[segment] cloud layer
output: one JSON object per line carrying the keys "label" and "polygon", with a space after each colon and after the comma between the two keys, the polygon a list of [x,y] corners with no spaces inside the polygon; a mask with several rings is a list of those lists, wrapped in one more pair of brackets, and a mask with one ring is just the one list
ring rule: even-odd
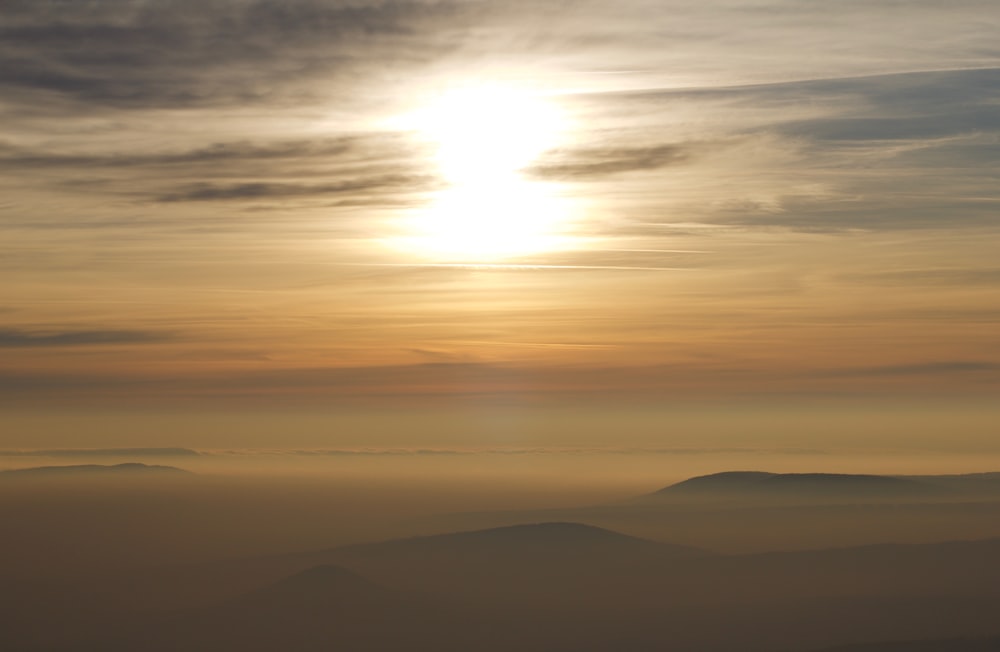
{"label": "cloud layer", "polygon": [[[8,396],[75,399],[85,395],[129,404],[139,396],[330,402],[376,397],[386,403],[423,397],[609,397],[682,395],[892,393],[956,395],[996,390],[1000,286],[996,263],[1000,193],[1000,12],[992,0],[802,2],[798,0],[503,2],[284,0],[9,0],[0,17],[0,250],[3,370],[0,382]],[[563,118],[551,148],[481,197],[442,217],[434,212],[450,189],[432,138],[406,121],[449,91],[493,83],[550,102]],[[415,245],[423,225],[444,223],[460,236],[499,211],[499,224],[541,221],[565,212],[534,253],[497,259]]]}

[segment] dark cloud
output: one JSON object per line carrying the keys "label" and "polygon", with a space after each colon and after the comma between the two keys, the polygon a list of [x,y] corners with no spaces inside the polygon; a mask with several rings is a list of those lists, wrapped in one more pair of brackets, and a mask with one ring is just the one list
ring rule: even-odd
{"label": "dark cloud", "polygon": [[[676,151],[651,148],[652,160],[646,160],[641,149],[628,156],[579,153],[564,160],[546,161],[539,173],[571,179],[661,165],[691,165],[699,173],[719,179],[714,196],[686,211],[697,221],[719,225],[773,227],[817,233],[996,226],[1000,187],[996,180],[1000,170],[1000,67],[971,70],[947,70],[798,81],[730,87],[690,88],[599,94],[587,98],[596,113],[630,116],[642,125],[662,124],[662,116],[695,114],[704,122],[710,144],[679,145]],[[637,221],[656,222],[657,214],[639,215]],[[650,134],[666,133],[650,126]],[[628,132],[632,142],[640,131]]]}
{"label": "dark cloud", "polygon": [[[27,167],[133,167],[137,166],[217,164],[257,160],[292,159],[342,156],[358,153],[359,137],[342,137],[332,139],[300,140],[263,144],[248,142],[221,142],[185,151],[156,153],[115,153],[87,155],[28,150],[7,145],[0,145],[0,165],[22,168]],[[363,146],[370,157],[373,144],[367,139]]]}
{"label": "dark cloud", "polygon": [[523,371],[488,364],[468,362],[434,362],[420,364],[367,367],[335,368],[293,369],[244,374],[227,380],[234,385],[276,387],[340,387],[359,390],[372,389],[392,392],[400,389],[415,390],[422,388],[429,390],[447,389],[452,390],[465,386],[485,388],[523,378]]}
{"label": "dark cloud", "polygon": [[549,153],[541,162],[526,170],[530,175],[543,179],[588,179],[635,171],[652,170],[684,163],[689,160],[695,147],[690,145],[666,144],[650,147],[612,148],[561,149]]}
{"label": "dark cloud", "polygon": [[[431,188],[439,181],[426,173],[421,146],[405,134],[380,132],[327,138],[221,142],[175,151],[121,151],[82,153],[68,153],[0,144],[0,167],[24,179],[26,185],[37,185],[51,193],[101,193],[164,203],[222,201],[248,201],[331,195],[338,196],[341,205],[385,205],[406,200],[399,193]],[[45,220],[34,219],[25,228],[45,228]],[[100,226],[121,225],[121,220],[104,218]],[[67,225],[73,227],[90,226],[73,219]],[[54,175],[38,175],[37,169],[54,170]],[[72,175],[86,169],[87,176],[79,179]]]}
{"label": "dark cloud", "polygon": [[973,107],[937,114],[921,116],[909,116],[825,119],[802,121],[781,126],[780,131],[790,135],[829,140],[897,140],[932,139],[988,131],[1000,130],[1000,112],[994,107]]}
{"label": "dark cloud", "polygon": [[27,331],[18,329],[0,328],[0,348],[54,347],[127,344],[158,342],[172,339],[172,334],[150,331],[124,330],[87,330],[54,332],[48,331]]}
{"label": "dark cloud", "polygon": [[[358,367],[295,368],[163,376],[123,375],[112,373],[46,374],[0,373],[0,401],[74,401],[121,400],[160,403],[187,402],[275,404],[291,403],[328,404],[397,401],[415,401],[426,406],[430,401],[461,402],[532,402],[699,395],[707,391],[713,395],[828,395],[830,391],[843,394],[843,383],[856,384],[858,379],[871,379],[884,389],[892,389],[898,379],[916,378],[940,389],[945,380],[953,392],[967,392],[992,388],[1000,368],[997,362],[962,360],[822,370],[771,369],[745,366],[690,364],[636,366],[560,367],[502,365],[466,362]],[[855,389],[860,394],[870,394],[872,387]]]}
{"label": "dark cloud", "polygon": [[302,184],[259,182],[224,184],[208,184],[202,183],[186,185],[174,191],[160,195],[156,201],[163,202],[218,201],[272,199],[358,193],[396,188],[424,189],[430,187],[434,181],[435,177],[410,175],[387,175],[326,184]]}
{"label": "dark cloud", "polygon": [[507,389],[524,379],[525,372],[479,363],[425,363],[427,364],[363,367],[274,369],[265,371],[154,377],[100,373],[58,374],[34,373],[0,373],[0,398],[22,396],[81,398],[85,396],[128,395],[161,398],[190,396],[200,399],[211,396],[258,400],[267,395],[279,398],[289,392],[295,395],[334,398],[405,395],[473,395]]}
{"label": "dark cloud", "polygon": [[[872,110],[878,107],[898,109],[907,115],[929,112],[939,113],[945,110],[991,101],[1000,93],[1000,67],[971,69],[939,70],[843,77],[827,79],[804,79],[792,81],[732,86],[644,90],[615,94],[621,98],[651,101],[661,100],[668,101],[689,98],[705,101],[716,100],[765,102],[765,106],[770,106],[770,102],[816,102],[831,109],[860,110]],[[865,100],[837,104],[838,99]]]}
{"label": "dark cloud", "polygon": [[806,84],[807,88],[838,93],[854,93],[863,97],[875,107],[897,110],[901,115],[928,113],[937,115],[972,106],[990,103],[1000,97],[1000,68],[968,69],[931,71],[816,81]]}
{"label": "dark cloud", "polygon": [[783,91],[810,97],[811,103],[827,101],[831,107],[839,107],[836,116],[781,123],[777,129],[786,134],[820,140],[897,140],[932,139],[988,131],[1000,131],[1000,113],[996,106],[1000,98],[1000,69],[989,69],[922,72],[835,80],[821,80],[795,83]]}
{"label": "dark cloud", "polygon": [[10,99],[50,93],[96,105],[138,108],[198,106],[253,102],[281,97],[294,89],[304,92],[302,81],[321,76],[329,78],[352,69],[365,69],[377,55],[385,66],[404,63],[436,49],[427,40],[427,21],[442,21],[454,16],[459,9],[447,3],[393,2],[363,5],[313,0],[260,0],[241,2],[222,0],[165,0],[156,3],[137,0],[105,0],[101,2],[6,2],[0,29],[0,86]]}
{"label": "dark cloud", "polygon": [[157,387],[157,383],[151,383],[147,379],[131,376],[112,376],[96,374],[53,373],[37,372],[0,372],[0,402],[5,398],[15,398],[34,395],[44,399],[55,396],[73,397],[84,394],[121,391],[123,393],[135,392],[148,387]]}
{"label": "dark cloud", "polygon": [[866,316],[870,318],[885,319],[908,319],[923,322],[945,322],[954,323],[961,322],[973,324],[997,324],[1000,329],[1000,307],[987,307],[959,308],[951,306],[928,307],[914,308],[899,310],[866,311]]}
{"label": "dark cloud", "polygon": [[[956,193],[949,195],[946,188],[934,188],[935,180],[928,180],[926,185],[921,187],[922,175],[906,179],[899,178],[887,179],[873,172],[869,178],[842,178],[837,197],[782,197],[780,210],[757,210],[753,207],[737,206],[716,211],[710,218],[713,222],[786,228],[808,233],[840,233],[851,230],[878,231],[924,229],[943,229],[961,227],[995,227],[999,219],[996,213],[984,200],[988,197],[964,197]],[[982,193],[994,195],[1000,202],[1000,187],[983,187]]]}
{"label": "dark cloud", "polygon": [[878,366],[839,370],[830,374],[832,376],[846,376],[873,377],[945,375],[965,374],[1000,371],[1000,363],[989,361],[960,361],[940,361],[900,365]]}
{"label": "dark cloud", "polygon": [[[1000,113],[996,109],[1000,96],[1000,67],[970,70],[927,71],[829,79],[812,79],[756,85],[646,91],[612,95],[611,101],[625,107],[647,106],[657,111],[667,110],[672,103],[693,101],[704,107],[723,106],[736,118],[735,110],[751,108],[772,110],[776,118],[750,129],[754,131],[774,131],[799,138],[821,140],[876,140],[931,139],[977,132],[1000,130]],[[817,110],[827,114],[817,118],[791,119],[784,117]]]}

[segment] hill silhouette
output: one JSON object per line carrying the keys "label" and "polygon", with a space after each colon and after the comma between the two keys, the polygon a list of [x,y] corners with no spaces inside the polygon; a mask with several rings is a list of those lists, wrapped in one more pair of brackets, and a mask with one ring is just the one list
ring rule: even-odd
{"label": "hill silhouette", "polygon": [[58,465],[22,468],[0,471],[0,477],[53,477],[79,475],[101,475],[124,474],[157,473],[189,473],[191,472],[176,467],[164,465],[149,465],[137,462],[130,462],[110,465],[91,464],[73,465]]}
{"label": "hill silhouette", "polygon": [[[395,540],[311,552],[252,558],[166,569],[141,581],[156,588],[145,593],[174,605],[201,594],[219,601],[306,571],[297,581],[334,585],[308,569],[333,565],[352,571],[379,586],[414,593],[489,603],[595,604],[616,605],[654,601],[658,604],[711,603],[721,600],[756,601],[814,598],[824,595],[879,597],[895,592],[985,594],[1000,586],[1000,539],[926,544],[886,544],[801,551],[727,555],[645,540],[594,527],[570,523],[545,523]],[[135,584],[131,579],[121,590],[130,591]]]}
{"label": "hill silhouette", "polygon": [[758,552],[770,550],[815,549],[901,541],[926,542],[944,539],[982,539],[1000,536],[1000,472],[947,475],[884,475],[824,473],[774,473],[762,471],[729,471],[690,478],[648,493],[603,504],[568,507],[464,512],[436,515],[425,522],[438,529],[470,530],[535,521],[570,521],[634,533],[639,536],[728,552]]}
{"label": "hill silhouette", "polygon": [[806,551],[727,555],[640,539],[600,528],[568,523],[546,523],[351,546],[337,551],[339,562],[383,583],[412,590],[486,601],[609,604],[651,601],[661,604],[709,603],[728,600],[751,602],[809,599],[825,596],[881,598],[904,594],[992,595],[1000,584],[1000,539],[922,544],[885,544]]}
{"label": "hill silhouette", "polygon": [[947,487],[911,477],[859,474],[817,473],[774,473],[755,471],[732,471],[694,477],[658,490],[647,497],[664,497],[734,495],[749,497],[887,497],[908,496],[921,497],[947,494]]}
{"label": "hill silhouette", "polygon": [[605,602],[609,596],[636,582],[653,569],[672,568],[691,560],[714,554],[697,548],[655,542],[580,523],[546,522],[420,537],[344,547],[334,551],[338,562],[360,571],[365,575],[406,589],[444,595],[460,595],[467,599],[500,603]]}

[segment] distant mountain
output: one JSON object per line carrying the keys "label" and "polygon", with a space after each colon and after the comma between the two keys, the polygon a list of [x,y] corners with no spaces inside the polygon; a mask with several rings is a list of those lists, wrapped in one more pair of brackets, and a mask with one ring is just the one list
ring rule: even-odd
{"label": "distant mountain", "polygon": [[924,477],[920,479],[902,476],[823,473],[773,473],[754,471],[734,471],[695,477],[666,487],[655,492],[647,497],[709,497],[715,495],[757,497],[916,497],[946,495],[949,489],[941,483],[928,482]]}
{"label": "distant mountain", "polygon": [[467,512],[435,515],[424,519],[425,526],[441,530],[469,530],[536,521],[572,521],[636,534],[650,539],[671,541],[726,552],[758,552],[770,550],[813,549],[906,541],[923,542],[947,539],[982,539],[1000,536],[1000,472],[947,475],[911,475],[815,473],[777,473],[750,470],[724,472],[690,478],[656,491],[608,503],[569,507]]}
{"label": "distant mountain", "polygon": [[824,596],[884,598],[893,595],[1000,595],[1000,539],[923,544],[886,544],[809,551],[762,553],[747,555],[719,555],[702,550],[644,540],[600,528],[571,523],[545,523],[351,546],[331,552],[339,563],[387,585],[423,592],[435,592],[488,601],[605,604],[645,598],[663,604],[812,599]]}
{"label": "distant mountain", "polygon": [[187,471],[173,466],[157,465],[148,465],[143,463],[131,462],[112,465],[86,464],[82,465],[65,465],[33,467],[0,471],[0,477],[49,477],[68,476],[77,474],[94,475],[110,475],[131,474],[190,473]]}
{"label": "distant mountain", "polygon": [[638,564],[660,564],[713,555],[707,551],[691,547],[650,541],[593,526],[567,522],[549,522],[517,525],[480,530],[418,537],[343,547],[332,552],[339,558],[364,569],[401,568],[417,568],[422,575],[429,568],[446,576],[495,578],[502,583],[523,579],[536,579],[564,573],[568,567],[579,577],[591,570],[606,571],[613,567],[634,567]]}
{"label": "distant mountain", "polygon": [[410,590],[460,596],[467,599],[508,604],[571,602],[584,603],[607,603],[611,596],[649,583],[651,575],[662,576],[692,560],[715,556],[710,552],[691,547],[654,542],[579,523],[550,522],[528,524],[351,546],[332,551],[337,561],[377,580]]}

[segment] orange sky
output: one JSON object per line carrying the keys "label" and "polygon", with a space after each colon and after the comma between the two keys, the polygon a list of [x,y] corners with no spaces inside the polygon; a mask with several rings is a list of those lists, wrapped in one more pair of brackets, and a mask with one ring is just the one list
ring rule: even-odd
{"label": "orange sky", "polygon": [[[159,415],[254,408],[283,411],[411,409],[414,405],[522,404],[570,406],[667,406],[689,400],[716,407],[732,400],[790,405],[829,400],[940,405],[941,424],[964,416],[985,434],[995,413],[983,410],[1000,384],[1000,277],[998,233],[1000,55],[993,44],[1000,16],[992,2],[815,4],[788,0],[681,2],[346,3],[316,0],[244,3],[118,0],[104,3],[15,2],[0,25],[0,131],[0,425],[11,446],[29,446],[33,437],[75,445],[100,445],[101,435],[75,434],[69,419],[26,436],[24,416],[94,407],[108,414],[153,410]],[[406,439],[387,426],[367,434],[374,441]],[[649,441],[644,425],[636,419],[633,439]],[[551,423],[539,438],[560,438]]]}

